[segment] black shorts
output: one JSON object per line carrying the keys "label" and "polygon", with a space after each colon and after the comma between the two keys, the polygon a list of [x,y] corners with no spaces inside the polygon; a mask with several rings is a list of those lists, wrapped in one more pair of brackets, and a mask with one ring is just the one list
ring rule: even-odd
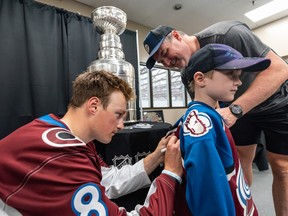
{"label": "black shorts", "polygon": [[234,139],[237,146],[245,146],[255,144],[259,144],[259,140],[261,139],[261,133],[264,132],[266,147],[267,150],[271,152],[286,155],[288,155],[288,105],[275,110],[271,113],[267,112],[259,114],[245,114],[242,118],[238,119],[236,123],[230,129],[232,133]]}

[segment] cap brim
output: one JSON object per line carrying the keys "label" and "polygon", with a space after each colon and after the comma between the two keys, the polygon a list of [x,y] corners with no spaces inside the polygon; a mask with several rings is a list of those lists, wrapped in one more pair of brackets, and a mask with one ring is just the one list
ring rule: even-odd
{"label": "cap brim", "polygon": [[247,72],[253,72],[260,71],[264,70],[270,66],[271,62],[271,60],[270,59],[258,58],[244,58],[242,59],[236,59],[229,62],[220,66],[215,67],[214,69],[231,70],[229,69],[234,70],[241,69]]}
{"label": "cap brim", "polygon": [[148,58],[146,62],[146,67],[149,69],[153,68],[156,62],[153,58],[153,56],[158,50],[162,44],[165,39],[165,38],[166,37],[162,38],[161,42],[160,40],[159,42],[150,53]]}

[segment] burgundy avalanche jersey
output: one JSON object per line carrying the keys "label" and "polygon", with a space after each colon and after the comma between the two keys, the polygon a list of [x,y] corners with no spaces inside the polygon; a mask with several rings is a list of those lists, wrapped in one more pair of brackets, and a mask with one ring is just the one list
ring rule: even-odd
{"label": "burgundy avalanche jersey", "polygon": [[[32,216],[46,216],[57,215],[61,216],[80,215],[94,215],[103,216],[132,215],[124,209],[120,208],[106,197],[105,193],[105,189],[100,183],[102,178],[101,171],[102,160],[98,156],[94,145],[92,142],[85,144],[71,133],[67,126],[55,116],[51,114],[37,119],[20,128],[1,140],[0,145],[1,158],[0,163],[0,205],[4,204],[4,211],[8,212],[11,206],[23,215]],[[171,215],[173,207],[175,193],[176,183],[172,178],[165,174],[161,174],[153,184],[154,189],[152,191],[144,206],[139,206],[133,211],[133,215]],[[150,208],[153,204],[153,210]]]}
{"label": "burgundy avalanche jersey", "polygon": [[231,216],[235,215],[240,216],[258,216],[257,210],[253,201],[250,189],[243,174],[234,142],[229,130],[224,124],[220,115],[212,108],[201,102],[191,102],[186,113],[178,122],[178,128],[180,140],[180,145],[184,162],[184,167],[186,171],[186,197],[189,208],[193,215],[212,215]]}

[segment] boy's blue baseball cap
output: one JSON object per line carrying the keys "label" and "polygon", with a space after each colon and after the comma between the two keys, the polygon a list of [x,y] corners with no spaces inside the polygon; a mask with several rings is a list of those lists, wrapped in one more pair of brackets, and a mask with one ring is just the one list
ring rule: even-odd
{"label": "boy's blue baseball cap", "polygon": [[157,52],[164,40],[166,36],[174,30],[172,27],[160,25],[156,28],[152,30],[149,32],[144,40],[143,44],[146,51],[149,55],[149,56],[146,62],[146,67],[149,69],[153,68],[156,62],[153,58],[153,55]]}
{"label": "boy's blue baseball cap", "polygon": [[227,45],[221,44],[208,44],[193,54],[189,61],[188,65],[182,73],[182,76],[186,76],[187,82],[193,80],[194,74],[198,71],[205,73],[211,70],[236,70],[240,69],[246,72],[255,72],[264,70],[270,66],[271,60],[266,58],[256,57],[243,57],[241,53],[231,47]]}

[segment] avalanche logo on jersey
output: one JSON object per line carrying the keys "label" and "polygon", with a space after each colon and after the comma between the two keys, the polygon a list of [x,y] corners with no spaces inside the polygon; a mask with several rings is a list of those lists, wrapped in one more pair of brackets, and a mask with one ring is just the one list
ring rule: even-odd
{"label": "avalanche logo on jersey", "polygon": [[71,133],[70,131],[64,128],[58,127],[54,128],[52,128],[47,130],[42,134],[42,138],[45,143],[51,146],[56,147],[62,147],[81,146],[86,145],[84,142],[80,140],[72,134]]}
{"label": "avalanche logo on jersey", "polygon": [[210,117],[206,114],[205,113],[199,112],[196,110],[192,110],[188,115],[185,120],[183,129],[184,135],[189,135],[195,137],[199,137],[205,135],[212,127],[212,125]]}

